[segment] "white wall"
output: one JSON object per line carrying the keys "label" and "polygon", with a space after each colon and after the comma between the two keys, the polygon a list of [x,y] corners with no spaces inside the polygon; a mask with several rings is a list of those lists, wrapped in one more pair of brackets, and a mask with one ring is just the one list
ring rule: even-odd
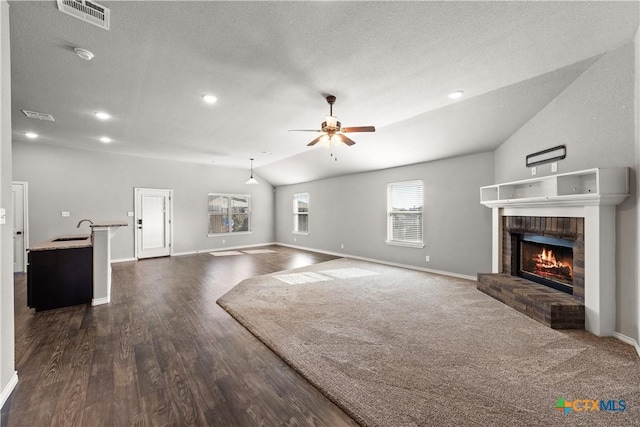
{"label": "white wall", "polygon": [[11,104],[9,10],[8,4],[4,0],[0,2],[0,206],[7,210],[7,223],[0,226],[0,406],[2,406],[16,379],[14,355],[13,264],[13,239],[12,196],[11,133]]}
{"label": "white wall", "polygon": [[[127,212],[134,211],[134,187],[173,189],[173,229],[174,233],[173,250],[175,254],[235,246],[246,246],[274,242],[273,187],[257,176],[260,185],[245,185],[249,175],[249,162],[246,170],[142,158],[55,147],[35,142],[14,142],[13,163],[14,180],[29,182],[29,211],[30,245],[58,235],[90,231],[86,222],[79,231],[76,227],[79,220],[85,218],[96,220],[125,220],[129,226],[120,228],[112,241],[112,260],[134,258],[134,237],[133,218],[127,216]],[[208,219],[208,192],[247,194],[251,196],[253,234],[207,237]],[[61,217],[61,211],[70,211],[70,217]]]}
{"label": "white wall", "polygon": [[[631,196],[616,209],[616,250],[618,255],[616,265],[617,286],[616,291],[616,331],[631,337],[638,338],[638,275],[636,262],[638,258],[638,232],[636,139],[637,133],[635,126],[637,111],[635,104],[635,73],[637,69],[635,58],[635,45],[632,41],[605,55],[579,77],[558,96],[495,151],[495,182],[506,182],[530,177],[530,169],[525,167],[525,155],[561,144],[567,145],[567,158],[558,163],[558,173],[597,167],[630,167],[632,171],[630,183]],[[550,175],[550,164],[538,166],[538,175]]]}
{"label": "white wall", "polygon": [[[483,153],[443,160],[280,187],[276,188],[276,239],[280,243],[431,269],[471,276],[491,270],[491,211],[479,203],[479,186],[492,184],[493,178],[493,153]],[[420,179],[424,181],[424,249],[390,246],[385,244],[386,232],[387,183]],[[309,236],[293,235],[292,196],[300,192],[308,192],[310,197]],[[432,260],[428,263],[424,261],[427,254]]]}

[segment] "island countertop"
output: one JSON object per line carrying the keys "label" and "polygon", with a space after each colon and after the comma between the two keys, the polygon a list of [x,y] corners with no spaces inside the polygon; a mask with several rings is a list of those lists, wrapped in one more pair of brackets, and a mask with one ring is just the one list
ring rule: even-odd
{"label": "island countertop", "polygon": [[[28,248],[29,251],[38,251],[62,249],[83,248],[92,246],[92,242],[91,235],[83,234],[77,235],[67,235],[57,236],[45,241],[37,243]],[[66,240],[55,241],[59,239],[64,239]]]}
{"label": "island countertop", "polygon": [[125,221],[111,220],[104,220],[102,221],[96,221],[91,225],[89,225],[93,228],[108,227],[117,227],[126,226],[129,224]]}

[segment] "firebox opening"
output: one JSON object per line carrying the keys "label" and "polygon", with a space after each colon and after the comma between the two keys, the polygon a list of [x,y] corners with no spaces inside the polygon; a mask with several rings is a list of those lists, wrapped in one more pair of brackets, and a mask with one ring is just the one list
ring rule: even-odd
{"label": "firebox opening", "polygon": [[536,235],[525,234],[520,236],[518,247],[519,254],[518,259],[518,275],[522,277],[573,295],[573,240]]}

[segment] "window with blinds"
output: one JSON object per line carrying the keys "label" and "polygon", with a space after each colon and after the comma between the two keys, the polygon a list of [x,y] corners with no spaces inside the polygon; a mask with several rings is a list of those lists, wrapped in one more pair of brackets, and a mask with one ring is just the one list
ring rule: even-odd
{"label": "window with blinds", "polygon": [[388,215],[387,236],[387,244],[396,245],[424,248],[423,239],[423,184],[421,180],[389,183],[387,189],[387,211]]}
{"label": "window with blinds", "polygon": [[216,194],[210,193],[208,196],[208,235],[214,235],[228,233],[235,233],[250,232],[250,195]]}
{"label": "window with blinds", "polygon": [[293,232],[300,234],[309,234],[309,197],[308,193],[299,193],[293,195]]}

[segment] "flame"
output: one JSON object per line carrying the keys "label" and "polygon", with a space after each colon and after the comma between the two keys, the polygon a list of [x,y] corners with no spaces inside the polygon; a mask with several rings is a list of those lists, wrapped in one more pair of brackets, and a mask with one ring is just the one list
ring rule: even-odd
{"label": "flame", "polygon": [[547,248],[543,247],[542,252],[535,257],[536,264],[536,268],[540,271],[544,271],[552,269],[556,269],[561,268],[568,269],[570,277],[573,277],[572,265],[558,260],[555,257],[552,250],[547,250]]}

